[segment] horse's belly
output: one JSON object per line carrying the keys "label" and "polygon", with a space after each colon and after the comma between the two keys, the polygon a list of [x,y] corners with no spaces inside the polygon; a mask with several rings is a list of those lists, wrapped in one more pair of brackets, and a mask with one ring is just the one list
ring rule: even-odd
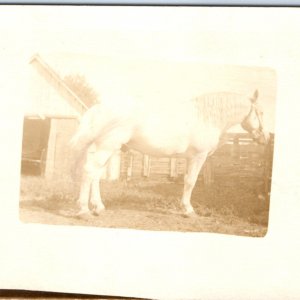
{"label": "horse's belly", "polygon": [[218,142],[219,131],[214,128],[210,128],[205,125],[200,123],[191,115],[190,118],[180,118],[176,115],[166,116],[162,117],[162,114],[149,114],[147,115],[141,114],[135,124],[132,136],[127,145],[128,147],[150,155],[163,156],[192,156],[196,153],[210,151],[212,147],[215,147]]}
{"label": "horse's belly", "polygon": [[189,139],[185,136],[165,136],[159,133],[156,135],[151,137],[142,135],[136,136],[131,139],[127,144],[128,147],[147,154],[157,156],[165,156],[182,155],[186,153],[189,147]]}

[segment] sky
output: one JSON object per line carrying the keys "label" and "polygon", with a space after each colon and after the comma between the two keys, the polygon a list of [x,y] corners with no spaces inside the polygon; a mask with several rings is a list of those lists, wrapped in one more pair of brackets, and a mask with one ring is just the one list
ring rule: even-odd
{"label": "sky", "polygon": [[41,54],[42,58],[63,77],[70,74],[80,74],[84,76],[89,84],[97,93],[100,101],[109,101],[113,98],[122,102],[126,96],[133,97],[139,101],[144,101],[155,104],[164,102],[171,106],[176,102],[186,101],[205,93],[216,92],[237,92],[251,97],[255,90],[259,90],[259,100],[266,113],[265,122],[270,131],[274,131],[274,115],[276,92],[276,73],[273,69],[262,67],[249,67],[233,65],[207,64],[193,60],[186,60],[143,58],[127,58],[115,56],[108,56],[86,55],[68,53],[46,54]]}
{"label": "sky", "polygon": [[[84,75],[103,100],[113,93],[137,97],[146,101],[178,101],[196,96],[206,92],[233,91],[249,95],[257,88],[260,93],[260,101],[266,113],[266,125],[270,131],[274,131],[274,123],[278,58],[283,56],[277,49],[281,43],[292,44],[290,37],[284,34],[277,38],[278,34],[288,29],[296,32],[297,15],[294,10],[287,11],[289,22],[280,17],[278,10],[237,8],[212,10],[208,8],[182,7],[69,7],[38,7],[17,7],[13,9],[5,8],[0,12],[0,33],[7,33],[1,50],[9,56],[16,68],[20,67],[19,63],[28,68],[28,62],[31,56],[38,52],[61,76],[79,73]],[[286,54],[291,57],[300,55],[291,46]],[[21,26],[16,26],[16,19]],[[266,18],[272,22],[265,22]]]}

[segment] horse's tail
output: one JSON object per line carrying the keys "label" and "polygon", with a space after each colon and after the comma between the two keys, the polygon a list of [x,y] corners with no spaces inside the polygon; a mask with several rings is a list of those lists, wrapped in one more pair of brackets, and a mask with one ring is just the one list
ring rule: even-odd
{"label": "horse's tail", "polygon": [[80,167],[81,167],[88,150],[90,146],[93,142],[93,138],[88,135],[84,135],[84,133],[79,129],[70,141],[70,146],[72,155],[71,160],[72,160],[71,169],[71,175],[74,180],[78,179],[79,171]]}
{"label": "horse's tail", "polygon": [[76,133],[72,138],[70,141],[70,146],[71,148],[74,153],[75,159],[75,163],[79,159],[93,142],[94,138],[90,135],[92,134],[85,134],[80,130],[76,132]]}
{"label": "horse's tail", "polygon": [[69,143],[71,149],[72,157],[71,174],[74,179],[78,179],[79,171],[87,154],[89,148],[97,138],[99,136],[100,130],[94,123],[94,108],[92,108],[84,115],[83,115],[76,133],[71,139]]}
{"label": "horse's tail", "polygon": [[111,111],[101,104],[94,106],[85,113],[82,118],[80,122],[79,127],[77,131],[70,141],[70,146],[72,155],[72,159],[71,174],[74,179],[78,179],[79,172],[82,168],[84,160],[88,152],[90,147],[96,140],[103,139],[108,134],[122,123],[122,119],[118,116],[116,117]]}

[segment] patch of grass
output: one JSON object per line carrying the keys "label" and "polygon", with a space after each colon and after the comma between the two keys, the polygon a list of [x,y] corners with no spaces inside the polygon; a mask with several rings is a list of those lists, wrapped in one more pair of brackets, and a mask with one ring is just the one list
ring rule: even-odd
{"label": "patch of grass", "polygon": [[101,183],[102,194],[105,204],[109,208],[118,208],[140,210],[154,211],[163,212],[176,210],[180,210],[179,196],[180,198],[183,187],[172,183],[161,183],[145,181],[133,181],[129,182],[123,181],[117,182],[105,182]]}
{"label": "patch of grass", "polygon": [[265,199],[263,200],[258,197],[259,191],[259,185],[249,181],[247,178],[239,178],[236,183],[231,180],[224,180],[224,179],[217,181],[210,187],[199,184],[196,187],[193,194],[192,201],[195,208],[203,209],[203,206],[217,214],[234,218],[238,217],[246,221],[263,225],[267,225],[268,221],[269,203],[269,199]]}
{"label": "patch of grass", "polygon": [[58,201],[68,201],[73,200],[78,190],[78,188],[74,184],[69,181],[65,180],[56,180],[54,179],[50,181],[46,180],[42,177],[30,176],[22,176],[21,180],[20,193],[20,200],[23,201],[31,200],[44,201],[50,201],[54,199]]}
{"label": "patch of grass", "polygon": [[[268,222],[269,203],[268,199],[262,201],[257,196],[257,187],[245,179],[238,182],[220,180],[215,182],[211,187],[205,186],[199,182],[195,188],[192,197],[192,204],[198,214],[202,217],[211,217],[222,220],[227,224],[234,224],[239,220],[245,222],[266,226]],[[161,182],[157,182],[139,179],[128,182],[124,180],[113,182],[101,182],[101,191],[105,205],[108,210],[127,210],[149,212],[167,215],[178,214],[183,212],[180,201],[183,188],[183,183]],[[21,180],[20,199],[20,206],[25,205],[50,211],[57,211],[62,208],[75,206],[79,191],[78,185],[68,180],[54,180],[48,181],[41,177],[27,176],[23,176]]]}

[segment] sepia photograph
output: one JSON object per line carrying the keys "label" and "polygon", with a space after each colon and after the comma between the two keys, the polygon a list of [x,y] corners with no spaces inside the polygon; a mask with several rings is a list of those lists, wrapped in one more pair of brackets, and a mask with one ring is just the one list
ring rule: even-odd
{"label": "sepia photograph", "polygon": [[2,237],[0,251],[0,289],[10,289],[118,297],[157,299],[272,299],[299,299],[299,150],[298,134],[300,59],[299,10],[295,8],[148,6],[49,6],[5,6],[0,11],[0,32],[3,38],[0,49],[1,79],[0,83],[1,103],[1,176],[0,229]]}
{"label": "sepia photograph", "polygon": [[[267,231],[271,185],[274,136],[274,118],[276,91],[276,72],[271,68],[205,64],[185,55],[179,58],[157,58],[154,54],[148,58],[135,58],[124,52],[108,56],[81,54],[34,54],[28,61],[31,77],[28,106],[24,116],[20,202],[20,219],[25,222],[52,224],[77,225],[151,230],[212,232],[263,237]],[[133,34],[120,28],[121,35],[128,35],[133,43],[145,38],[145,34]],[[117,40],[123,50],[126,42]]]}

